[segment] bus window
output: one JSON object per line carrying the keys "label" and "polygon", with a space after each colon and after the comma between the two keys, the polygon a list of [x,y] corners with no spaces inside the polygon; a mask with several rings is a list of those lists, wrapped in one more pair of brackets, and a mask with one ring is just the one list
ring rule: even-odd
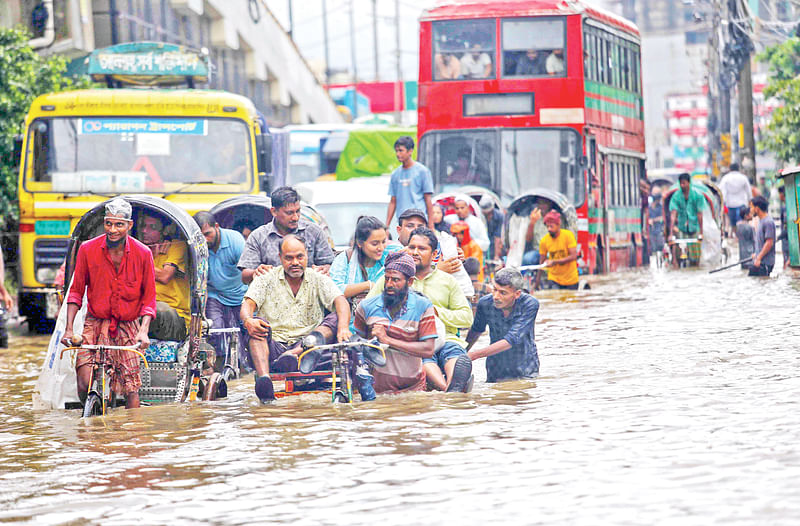
{"label": "bus window", "polygon": [[570,202],[578,206],[584,202],[584,183],[579,168],[579,145],[580,137],[574,130],[558,129],[529,129],[525,130],[501,130],[501,146],[500,171],[502,175],[501,190],[503,199],[512,199],[517,197],[521,191],[533,188],[544,188],[564,194]]}
{"label": "bus window", "polygon": [[420,154],[425,156],[439,191],[450,191],[466,184],[493,187],[496,161],[495,150],[495,132],[491,131],[458,131],[436,133],[424,136],[420,148]]}
{"label": "bus window", "polygon": [[434,80],[494,78],[495,34],[495,21],[488,19],[481,20],[454,20],[437,22],[433,23],[434,55],[434,67],[433,76]]}
{"label": "bus window", "polygon": [[563,18],[538,18],[534,19],[507,19],[502,21],[502,69],[504,77],[564,76],[566,71],[565,52],[565,22]]}

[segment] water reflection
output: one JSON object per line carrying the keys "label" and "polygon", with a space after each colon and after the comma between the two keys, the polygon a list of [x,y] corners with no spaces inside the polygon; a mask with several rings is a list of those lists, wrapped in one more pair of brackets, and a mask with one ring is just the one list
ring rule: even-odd
{"label": "water reflection", "polygon": [[795,482],[800,470],[798,407],[800,397],[797,310],[800,288],[787,274],[767,280],[750,280],[735,270],[709,276],[705,271],[678,272],[642,270],[615,277],[600,277],[591,291],[542,293],[537,338],[542,365],[540,378],[487,386],[482,362],[477,368],[476,389],[468,395],[420,394],[381,397],[374,403],[334,407],[325,395],[293,397],[263,408],[255,402],[251,378],[231,383],[228,400],[115,411],[107,417],[83,420],[74,412],[31,411],[31,396],[46,344],[46,337],[15,337],[0,366],[0,519],[8,521],[164,524],[202,522],[234,524],[259,522],[339,524],[344,516],[353,523],[418,524],[444,521],[577,524],[730,523],[793,524],[800,515],[800,493]]}

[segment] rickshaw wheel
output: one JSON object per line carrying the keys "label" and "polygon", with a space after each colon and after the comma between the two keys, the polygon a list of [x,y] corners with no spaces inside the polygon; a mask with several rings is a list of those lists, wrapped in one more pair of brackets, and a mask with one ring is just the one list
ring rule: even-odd
{"label": "rickshaw wheel", "polygon": [[91,393],[87,398],[85,405],[84,405],[82,417],[87,418],[93,416],[98,416],[102,414],[102,401],[97,394]]}
{"label": "rickshaw wheel", "polygon": [[202,399],[208,401],[216,400],[227,396],[227,383],[221,374],[215,372],[209,377],[204,390]]}
{"label": "rickshaw wheel", "polygon": [[346,395],[343,393],[338,391],[334,394],[333,401],[335,403],[341,403],[345,404],[349,402]]}

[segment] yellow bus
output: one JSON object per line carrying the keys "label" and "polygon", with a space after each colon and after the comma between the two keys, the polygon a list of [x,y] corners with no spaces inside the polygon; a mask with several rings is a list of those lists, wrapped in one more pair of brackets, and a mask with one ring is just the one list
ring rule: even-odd
{"label": "yellow bus", "polygon": [[[173,201],[190,213],[210,209],[216,204],[232,196],[266,191],[271,162],[269,133],[252,102],[245,97],[221,91],[188,89],[138,88],[111,89],[103,88],[42,95],[35,99],[26,118],[19,177],[19,263],[20,275],[19,314],[28,318],[30,330],[49,331],[58,309],[57,291],[54,282],[66,252],[70,233],[84,213],[111,196],[122,194],[150,194]],[[112,86],[121,79],[121,75],[93,74],[93,79],[106,78]],[[140,55],[155,54],[140,46],[134,49]],[[147,77],[140,74],[135,77],[139,82]]]}

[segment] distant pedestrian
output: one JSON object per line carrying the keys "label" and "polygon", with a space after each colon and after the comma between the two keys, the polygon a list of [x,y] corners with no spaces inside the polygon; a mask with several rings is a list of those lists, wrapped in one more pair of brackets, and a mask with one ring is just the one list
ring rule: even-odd
{"label": "distant pedestrian", "polygon": [[757,196],[751,200],[751,209],[755,215],[759,217],[759,222],[756,232],[756,253],[749,271],[749,276],[769,276],[775,264],[775,249],[776,231],[774,222],[768,211],[768,201],[762,196]]}
{"label": "distant pedestrian", "polygon": [[750,200],[753,197],[750,183],[747,176],[738,171],[740,166],[736,163],[731,163],[730,170],[720,181],[719,186],[723,193],[724,204],[728,210],[728,217],[731,230],[735,230],[737,224],[740,216],[740,210],[743,208],[748,208]]}
{"label": "distant pedestrian", "polygon": [[502,230],[505,218],[502,211],[496,209],[494,200],[488,195],[481,196],[479,204],[483,215],[487,223],[487,228],[490,241],[490,247],[486,254],[488,259],[500,260],[502,257],[503,246],[502,237]]}
{"label": "distant pedestrian", "polygon": [[[755,248],[755,230],[751,223],[753,215],[751,210],[749,208],[740,210],[740,218],[736,226],[736,236],[738,240],[739,250],[739,260],[741,261],[754,256]],[[751,266],[751,262],[743,262],[740,267],[745,270]]]}
{"label": "distant pedestrian", "polygon": [[414,141],[410,136],[402,136],[396,140],[394,146],[397,159],[402,164],[391,175],[389,190],[390,199],[387,216],[386,225],[390,224],[393,216],[397,213],[398,217],[405,211],[413,208],[425,211],[430,228],[433,228],[433,206],[432,202],[433,186],[432,176],[427,167],[413,159]]}

